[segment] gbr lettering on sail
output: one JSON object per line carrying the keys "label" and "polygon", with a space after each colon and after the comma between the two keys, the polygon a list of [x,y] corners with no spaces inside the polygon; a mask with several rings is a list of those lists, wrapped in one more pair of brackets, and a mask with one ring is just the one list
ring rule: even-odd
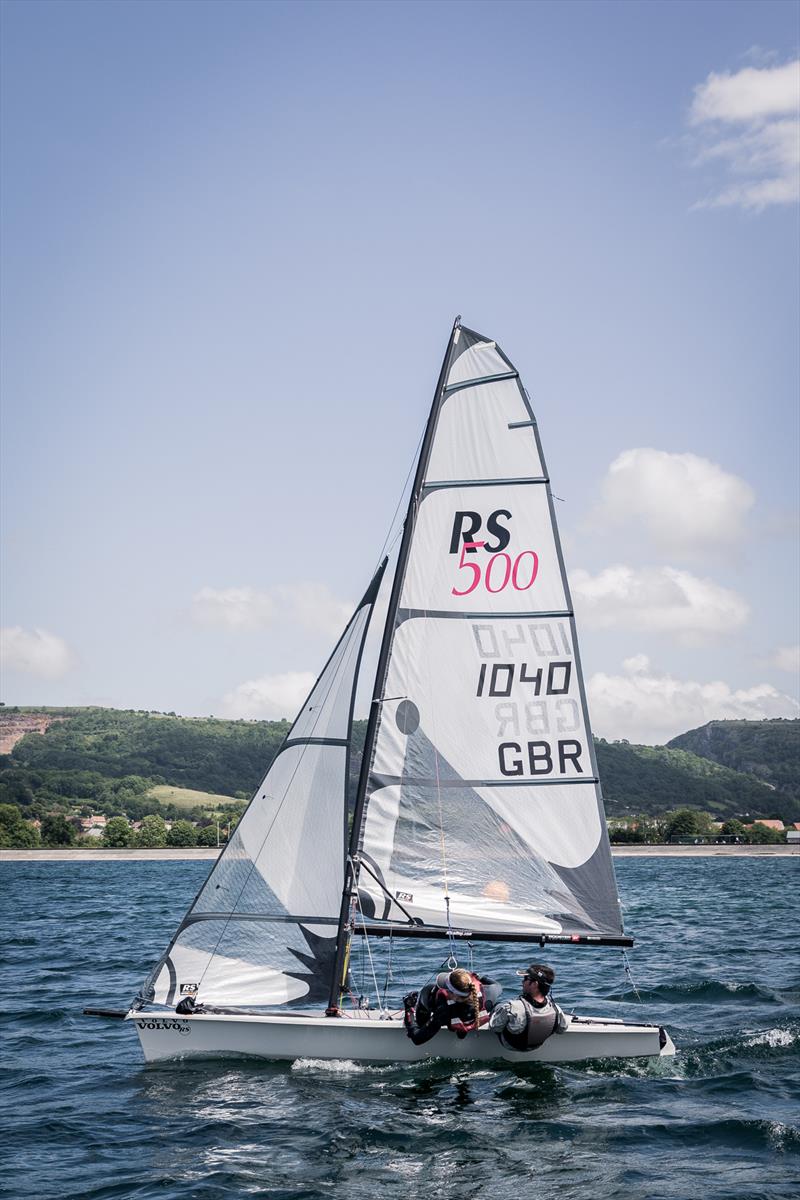
{"label": "gbr lettering on sail", "polygon": [[470,622],[474,667],[473,702],[482,706],[485,725],[493,731],[496,772],[503,778],[578,778],[589,770],[577,675],[567,618],[500,616],[506,611],[537,611],[536,587],[540,569],[540,554],[531,546],[516,546],[512,537],[513,515],[509,508],[498,508],[486,514],[466,509],[455,511],[448,550],[455,567],[451,591],[452,598],[485,596],[487,609],[498,616]]}

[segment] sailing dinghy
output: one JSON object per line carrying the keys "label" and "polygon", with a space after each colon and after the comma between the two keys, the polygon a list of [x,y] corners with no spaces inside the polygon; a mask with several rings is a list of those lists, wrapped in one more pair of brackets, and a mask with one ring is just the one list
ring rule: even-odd
{"label": "sailing dinghy", "polygon": [[506,1049],[486,1027],[460,1039],[447,1029],[419,1048],[406,1037],[400,1012],[346,1005],[352,940],[377,937],[442,939],[454,966],[459,944],[519,941],[521,964],[550,944],[626,947],[595,759],[570,598],[544,458],[531,403],[514,366],[497,344],[455,320],[422,444],[402,536],[381,645],[352,825],[348,828],[347,790],[354,701],[364,643],[386,562],[381,565],[240,822],[125,1019],[135,1026],[147,1061],[201,1055],[409,1062],[427,1058],[561,1062],[675,1053],[669,1035],[656,1025],[571,1016],[566,1030],[527,1053]]}

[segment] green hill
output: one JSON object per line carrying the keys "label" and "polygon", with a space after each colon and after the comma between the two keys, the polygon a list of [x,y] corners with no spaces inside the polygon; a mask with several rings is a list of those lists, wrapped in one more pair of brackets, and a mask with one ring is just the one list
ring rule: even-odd
{"label": "green hill", "polygon": [[[101,708],[27,709],[0,708],[0,744],[11,751],[0,757],[0,802],[46,810],[51,805],[92,805],[96,811],[123,811],[136,818],[153,809],[153,799],[168,803],[169,789],[186,789],[194,793],[197,807],[213,807],[223,797],[250,798],[288,730],[287,721],[233,721]],[[669,747],[651,747],[599,740],[596,744],[607,815],[660,814],[680,806],[702,809],[721,819],[747,813],[754,817],[780,816],[785,820],[800,820],[800,789],[791,763],[796,760],[798,722],[717,722],[673,740]],[[355,722],[350,787],[354,795],[367,722]],[[744,766],[734,770],[734,762],[715,761],[710,751],[733,758]]]}
{"label": "green hill", "polygon": [[636,814],[657,815],[678,807],[689,807],[710,813],[716,819],[723,820],[730,817],[748,814],[752,817],[777,817],[786,821],[800,819],[800,803],[792,797],[778,793],[764,782],[684,749],[675,748],[632,745],[625,742],[608,743],[599,738],[596,749],[606,811],[609,817]]}
{"label": "green hill", "polygon": [[[36,769],[95,772],[107,777],[138,776],[163,784],[213,793],[248,796],[253,792],[290,727],[287,721],[266,722],[230,721],[208,718],[194,719],[156,713],[100,708],[20,710],[48,714],[57,719],[42,733],[25,734],[13,747],[10,758],[14,766]],[[14,710],[0,710],[0,728],[14,717]]]}
{"label": "green hill", "polygon": [[788,799],[800,806],[800,719],[773,719],[761,721],[729,720],[712,722],[674,738],[667,744],[671,748],[688,751],[741,773],[754,777],[775,790],[775,807],[779,807]]}

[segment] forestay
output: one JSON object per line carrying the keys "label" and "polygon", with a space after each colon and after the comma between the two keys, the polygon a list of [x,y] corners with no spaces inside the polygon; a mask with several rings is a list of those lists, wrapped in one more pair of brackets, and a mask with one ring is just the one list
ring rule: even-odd
{"label": "forestay", "polygon": [[326,998],[330,984],[344,874],[347,834],[347,783],[354,694],[361,653],[384,563],[355,613],[230,840],[144,988],[144,998],[172,1006],[184,996],[202,992],[203,1003],[234,1005],[272,1005],[303,998],[313,1001]]}
{"label": "forestay", "polygon": [[403,924],[412,919],[432,929],[467,928],[477,936],[508,933],[620,935],[622,926],[582,681],[572,610],[546,470],[532,409],[513,365],[496,344],[463,327],[455,327],[409,514],[410,536],[398,568],[390,648],[378,694],[379,710],[366,789],[361,841],[360,906],[364,916]]}

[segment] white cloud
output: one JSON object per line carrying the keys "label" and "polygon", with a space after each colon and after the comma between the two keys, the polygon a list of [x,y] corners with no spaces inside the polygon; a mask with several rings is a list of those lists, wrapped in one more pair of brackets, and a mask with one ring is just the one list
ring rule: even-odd
{"label": "white cloud", "polygon": [[782,646],[777,649],[771,660],[771,664],[784,671],[796,674],[800,672],[800,645],[796,645],[790,646]]}
{"label": "white cloud", "polygon": [[192,602],[192,614],[196,623],[206,626],[226,628],[236,630],[255,630],[264,628],[273,620],[275,613],[275,604],[270,594],[247,587],[216,589],[205,586],[194,595]]}
{"label": "white cloud", "polygon": [[717,719],[742,719],[757,720],[776,717],[800,717],[800,703],[765,683],[757,684],[750,688],[734,690],[722,680],[705,683],[679,679],[654,671],[647,656],[640,654],[624,661],[622,675],[594,674],[587,683],[591,719],[595,733],[610,739],[626,738],[631,741],[649,744],[662,744],[678,734]]}
{"label": "white cloud", "polygon": [[668,566],[636,568],[616,564],[594,576],[579,568],[570,574],[570,583],[581,625],[596,628],[619,627],[649,632],[673,634],[683,645],[696,645],[714,636],[729,633],[743,626],[749,614],[749,606],[739,595],[708,580]]}
{"label": "white cloud", "polygon": [[705,82],[696,86],[690,116],[691,123],[696,124],[710,120],[722,120],[730,122],[741,122],[795,113],[800,105],[800,58],[781,66],[760,68],[746,67],[734,74],[711,72]]}
{"label": "white cloud", "polygon": [[0,661],[4,668],[49,679],[61,678],[74,664],[74,656],[63,639],[42,629],[26,630],[19,626],[0,629]]}
{"label": "white cloud", "polygon": [[691,453],[671,453],[650,448],[636,448],[622,452],[611,464],[602,485],[601,519],[614,524],[642,523],[650,539],[663,549],[683,553],[704,552],[734,546],[745,533],[745,518],[755,499],[753,490],[744,480],[723,470],[719,465]]}
{"label": "white cloud", "polygon": [[738,206],[759,212],[769,205],[791,203],[800,198],[800,63],[799,59],[779,66],[746,67],[735,73],[711,73],[703,83],[696,86],[688,120],[698,140],[695,149],[695,165],[717,161],[725,167],[733,180],[694,207]]}
{"label": "white cloud", "polygon": [[200,589],[192,598],[192,616],[196,623],[209,627],[219,627],[237,631],[250,631],[263,629],[276,623],[300,625],[305,629],[335,637],[342,633],[355,608],[348,602],[337,599],[324,584],[302,583],[293,585],[277,585],[269,589],[260,591],[249,586],[218,589],[206,586]]}
{"label": "white cloud", "polygon": [[293,720],[314,685],[316,677],[311,672],[289,672],[243,682],[223,697],[222,710],[224,716],[237,719],[285,719]]}
{"label": "white cloud", "polygon": [[340,600],[332,594],[326,585],[317,583],[303,583],[277,587],[272,591],[285,618],[293,620],[307,629],[337,637],[341,634],[354,612],[355,606],[352,602]]}

